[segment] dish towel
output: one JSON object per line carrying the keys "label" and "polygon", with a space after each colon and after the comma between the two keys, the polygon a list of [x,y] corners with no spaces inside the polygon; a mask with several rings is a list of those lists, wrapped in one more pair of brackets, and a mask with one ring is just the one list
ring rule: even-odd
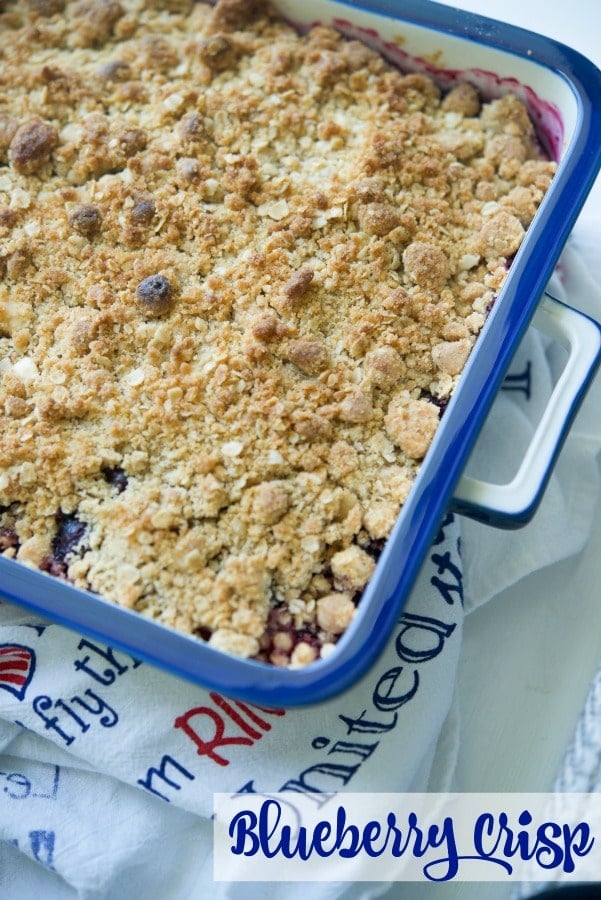
{"label": "dish towel", "polygon": [[[558,793],[601,793],[601,664],[591,684],[582,710],[552,790]],[[544,883],[523,883],[513,891],[510,900],[525,900],[536,897],[539,892],[552,886]]]}
{"label": "dish towel", "polygon": [[[274,791],[290,786],[308,790],[368,792],[442,791],[451,789],[461,730],[454,690],[465,615],[529,573],[579,551],[587,540],[599,491],[598,453],[601,448],[601,427],[592,412],[600,398],[597,384],[582,409],[533,524],[518,532],[501,532],[448,514],[383,655],[359,683],[340,696],[318,706],[287,711],[260,708],[205,691],[6,602],[0,602],[0,896],[18,900],[109,899],[141,895],[147,900],[195,900],[199,898],[303,898],[304,884],[270,885],[212,883],[211,797],[215,791]],[[516,355],[505,389],[501,391],[468,467],[469,474],[501,480],[511,475],[548,398],[559,362],[556,348],[531,328]],[[571,303],[601,317],[601,300],[578,242],[571,241],[553,285],[554,295],[568,294]],[[311,884],[311,899],[376,897],[386,889],[384,884]],[[528,373],[529,391],[517,389]]]}
{"label": "dish towel", "polygon": [[[601,661],[587,693],[585,702],[568,745],[555,781],[550,790],[560,793],[601,793]],[[601,265],[593,249],[594,238],[601,231],[601,214],[587,214],[576,228],[568,252],[568,265],[565,272],[566,289],[584,290],[592,300],[588,311],[594,315],[600,301],[597,286],[601,274]],[[551,886],[544,883],[519,885],[513,893],[510,900],[524,900],[535,896],[540,891]],[[587,410],[599,410],[601,393],[597,384],[590,398],[594,403],[588,405]],[[590,432],[594,442],[598,435]]]}

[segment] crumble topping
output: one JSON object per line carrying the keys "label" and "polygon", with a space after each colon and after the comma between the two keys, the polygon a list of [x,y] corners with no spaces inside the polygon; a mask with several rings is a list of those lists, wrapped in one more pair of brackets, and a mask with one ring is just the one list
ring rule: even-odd
{"label": "crumble topping", "polygon": [[541,154],[527,110],[514,95],[486,103],[471,85],[461,83],[444,96],[429,77],[394,70],[372,50],[321,25],[300,36],[264,3],[220,0],[215,7],[183,0],[7,0],[0,10],[0,442],[0,552],[235,654],[283,665],[302,666],[327,653],[345,630],[437,428],[443,410],[555,169]]}

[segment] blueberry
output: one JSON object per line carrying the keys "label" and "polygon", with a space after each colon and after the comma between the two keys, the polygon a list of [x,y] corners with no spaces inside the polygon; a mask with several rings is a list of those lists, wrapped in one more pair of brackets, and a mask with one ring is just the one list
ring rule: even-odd
{"label": "blueberry", "polygon": [[148,316],[155,317],[161,316],[170,310],[173,298],[173,290],[170,280],[163,275],[157,274],[146,278],[139,283],[136,289],[136,297],[139,305]]}
{"label": "blueberry", "polygon": [[447,398],[439,398],[433,395],[427,391],[422,391],[420,395],[420,399],[426,400],[431,403],[439,409],[439,415],[441,418],[445,411],[449,401]]}
{"label": "blueberry", "polygon": [[386,541],[385,539],[370,539],[366,545],[362,547],[376,562],[379,558],[384,548]]}
{"label": "blueberry", "polygon": [[75,208],[69,216],[69,221],[73,228],[81,234],[89,238],[98,232],[101,226],[102,221],[100,212],[98,208],[91,204],[84,204]]}
{"label": "blueberry", "polygon": [[108,483],[116,487],[118,493],[122,493],[128,485],[128,478],[126,472],[120,467],[107,467],[102,470],[103,476]]}
{"label": "blueberry", "polygon": [[208,642],[212,634],[212,629],[206,626],[199,626],[194,631],[195,635],[205,642]]}
{"label": "blueberry", "polygon": [[140,199],[134,206],[131,211],[131,216],[132,222],[136,225],[147,225],[152,221],[156,214],[156,205],[154,200],[150,199]]}
{"label": "blueberry", "polygon": [[60,512],[57,516],[57,531],[52,543],[52,555],[54,560],[60,563],[64,562],[69,554],[71,554],[84,535],[87,529],[86,524],[78,519],[75,515]]}

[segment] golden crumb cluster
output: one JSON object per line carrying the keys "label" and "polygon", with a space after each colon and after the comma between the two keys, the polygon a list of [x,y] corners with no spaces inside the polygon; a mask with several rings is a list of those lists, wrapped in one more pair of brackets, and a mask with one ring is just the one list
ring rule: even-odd
{"label": "golden crumb cluster", "polygon": [[428,76],[398,72],[367,47],[320,26],[300,36],[261,2],[220,0],[215,7],[186,0],[2,0],[0,15],[0,551],[234,654],[295,667],[328,653],[347,626],[439,423],[439,418],[555,168],[541,156],[526,109],[514,95],[484,103],[466,83],[443,95]]}

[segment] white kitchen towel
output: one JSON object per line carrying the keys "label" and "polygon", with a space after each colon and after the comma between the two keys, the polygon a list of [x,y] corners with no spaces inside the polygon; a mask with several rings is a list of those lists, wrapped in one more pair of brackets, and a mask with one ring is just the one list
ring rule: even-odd
{"label": "white kitchen towel", "polygon": [[[589,687],[584,705],[567,748],[554,784],[549,788],[555,793],[601,793],[601,663]],[[517,885],[507,900],[525,900],[536,897],[542,890],[551,888],[553,884],[541,882],[537,883],[528,882]]]}
{"label": "white kitchen towel", "polygon": [[[335,699],[310,709],[266,710],[198,689],[100,644],[5,604],[0,610],[0,716],[4,719],[0,765],[0,836],[16,850],[46,866],[87,897],[116,897],[115,884],[134,866],[137,884],[142,857],[146,896],[201,896],[201,891],[170,894],[156,876],[193,871],[197,885],[211,882],[210,823],[213,791],[298,789],[372,791],[426,789],[432,755],[451,702],[462,629],[462,591],[457,522],[449,515],[424,567],[411,602],[401,617],[384,654],[358,685]],[[169,891],[178,891],[180,880],[168,878]],[[334,895],[334,886],[327,886],[322,896]],[[452,757],[445,769],[452,773]],[[215,886],[210,896],[221,896]]]}
{"label": "white kitchen towel", "polygon": [[[342,695],[316,707],[285,711],[260,709],[207,692],[7,603],[0,604],[0,783],[0,895],[20,900],[40,897],[100,900],[143,894],[147,900],[186,900],[204,897],[302,897],[303,885],[241,886],[212,884],[211,813],[213,791],[243,790],[272,791],[292,784],[302,789],[370,791],[444,790],[451,787],[459,730],[453,696],[464,614],[527,574],[581,548],[586,539],[599,490],[597,458],[601,442],[593,395],[577,422],[531,529],[507,533],[447,517],[384,654],[360,683]],[[533,331],[527,334],[510,371],[516,378],[506,381],[469,468],[473,473],[497,472],[506,453],[513,454],[506,475],[523,452],[520,441],[506,446],[502,436],[510,432],[527,441],[551,388],[555,348]],[[312,885],[311,898],[376,897],[383,885],[331,885]],[[574,304],[588,277],[573,246],[564,259],[563,278]],[[513,390],[525,372],[529,372],[529,390]],[[554,283],[554,294],[562,293],[562,284]]]}

